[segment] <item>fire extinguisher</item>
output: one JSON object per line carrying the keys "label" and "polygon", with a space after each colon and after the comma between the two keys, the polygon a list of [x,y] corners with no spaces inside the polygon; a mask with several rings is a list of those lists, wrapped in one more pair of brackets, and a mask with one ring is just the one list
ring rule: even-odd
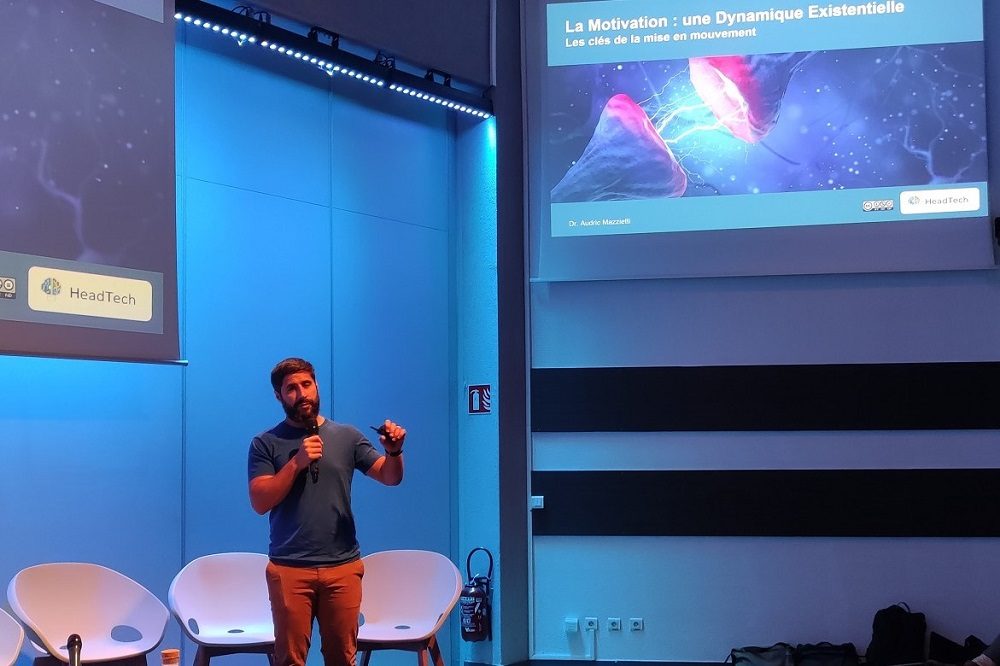
{"label": "fire extinguisher", "polygon": [[[483,547],[478,547],[469,552],[466,565],[468,580],[461,593],[460,600],[461,632],[462,637],[465,641],[474,642],[492,639],[490,600],[490,589],[493,570],[493,557],[489,550]],[[488,572],[485,576],[478,574],[474,577],[471,572],[471,560],[476,551],[482,551],[488,556],[489,560]]]}

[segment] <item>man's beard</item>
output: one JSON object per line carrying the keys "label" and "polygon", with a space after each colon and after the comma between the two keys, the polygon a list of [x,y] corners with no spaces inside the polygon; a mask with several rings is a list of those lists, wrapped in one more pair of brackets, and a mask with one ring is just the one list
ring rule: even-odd
{"label": "man's beard", "polygon": [[320,399],[318,395],[314,401],[303,398],[291,405],[282,400],[282,406],[288,418],[299,423],[304,423],[308,420],[318,418],[320,411]]}

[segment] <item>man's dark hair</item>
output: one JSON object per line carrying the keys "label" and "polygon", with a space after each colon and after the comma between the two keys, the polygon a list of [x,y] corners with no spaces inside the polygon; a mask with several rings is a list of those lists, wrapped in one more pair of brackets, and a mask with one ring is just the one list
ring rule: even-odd
{"label": "man's dark hair", "polygon": [[309,362],[300,358],[291,357],[280,361],[272,370],[270,376],[272,386],[275,391],[279,393],[284,379],[288,375],[302,372],[308,372],[315,383],[315,373],[313,365]]}

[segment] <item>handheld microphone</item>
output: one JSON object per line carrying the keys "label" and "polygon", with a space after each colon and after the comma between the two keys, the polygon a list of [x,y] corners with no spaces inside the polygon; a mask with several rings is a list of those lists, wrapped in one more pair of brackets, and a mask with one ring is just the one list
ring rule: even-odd
{"label": "handheld microphone", "polygon": [[[306,429],[309,435],[309,436],[318,434],[318,424],[317,419],[313,417],[308,419],[305,421]],[[309,465],[309,471],[313,483],[317,483],[319,476],[318,460],[312,460]]]}
{"label": "handheld microphone", "polygon": [[69,636],[67,640],[67,645],[69,662],[69,666],[80,666],[81,662],[81,656],[82,640],[80,636],[74,633]]}

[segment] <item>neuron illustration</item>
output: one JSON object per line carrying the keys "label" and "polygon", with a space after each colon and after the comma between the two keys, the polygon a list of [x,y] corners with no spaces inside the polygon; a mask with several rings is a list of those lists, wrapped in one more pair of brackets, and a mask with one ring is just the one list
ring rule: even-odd
{"label": "neuron illustration", "polygon": [[551,68],[546,86],[546,116],[550,140],[545,170],[553,202],[572,202],[787,192],[986,181],[986,121],[982,42],[683,59]]}

